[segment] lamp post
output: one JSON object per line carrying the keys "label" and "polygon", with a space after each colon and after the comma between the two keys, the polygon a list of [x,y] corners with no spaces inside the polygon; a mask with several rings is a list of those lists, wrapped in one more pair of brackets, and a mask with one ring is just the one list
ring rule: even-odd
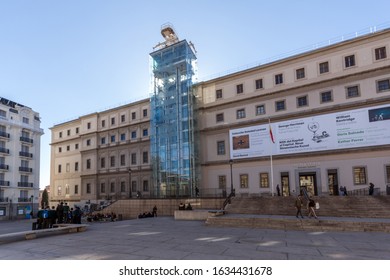
{"label": "lamp post", "polygon": [[230,177],[231,185],[231,193],[232,195],[234,191],[233,186],[233,171],[232,173],[233,160],[231,160],[233,159],[229,160],[230,168],[230,175],[231,179]]}
{"label": "lamp post", "polygon": [[31,207],[30,218],[33,218],[33,207],[34,201],[33,203],[34,195],[31,195]]}
{"label": "lamp post", "polygon": [[132,187],[131,176],[131,172],[132,172],[131,168],[128,169],[129,177],[129,198],[132,198]]}

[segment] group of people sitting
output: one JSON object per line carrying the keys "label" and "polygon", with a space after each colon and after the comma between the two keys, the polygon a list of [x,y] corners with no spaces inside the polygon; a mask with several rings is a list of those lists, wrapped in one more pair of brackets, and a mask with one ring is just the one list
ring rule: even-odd
{"label": "group of people sitting", "polygon": [[112,212],[109,214],[98,213],[94,214],[91,213],[87,215],[87,220],[88,222],[107,221],[113,221],[111,222],[117,221],[117,215],[113,212]]}
{"label": "group of people sitting", "polygon": [[182,203],[180,203],[179,206],[179,210],[192,210],[192,207],[190,203],[189,203],[186,205]]}

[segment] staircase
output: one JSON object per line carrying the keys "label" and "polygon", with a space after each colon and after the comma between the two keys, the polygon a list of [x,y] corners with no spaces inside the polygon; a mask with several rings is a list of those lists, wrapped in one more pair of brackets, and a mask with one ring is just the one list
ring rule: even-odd
{"label": "staircase", "polygon": [[[225,208],[227,215],[216,217],[209,217],[206,222],[207,225],[220,226],[239,226],[259,228],[302,230],[329,231],[375,231],[390,232],[390,196],[326,196],[322,197],[315,197],[314,200],[320,204],[320,209],[316,210],[319,219],[298,219],[295,217],[296,211],[294,204],[296,197],[250,197],[244,198],[234,197],[231,203]],[[308,214],[305,205],[302,211],[304,215]]]}

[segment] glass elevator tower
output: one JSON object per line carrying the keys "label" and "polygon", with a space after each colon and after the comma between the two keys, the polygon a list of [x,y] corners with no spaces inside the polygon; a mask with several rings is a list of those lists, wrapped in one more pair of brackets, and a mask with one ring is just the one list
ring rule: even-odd
{"label": "glass elevator tower", "polygon": [[198,160],[196,122],[196,101],[191,89],[196,77],[196,53],[193,45],[185,40],[180,41],[171,24],[164,24],[161,29],[161,33],[166,41],[158,44],[150,54],[151,80],[151,148],[153,193],[154,197],[191,197],[196,195],[199,178],[197,176]]}

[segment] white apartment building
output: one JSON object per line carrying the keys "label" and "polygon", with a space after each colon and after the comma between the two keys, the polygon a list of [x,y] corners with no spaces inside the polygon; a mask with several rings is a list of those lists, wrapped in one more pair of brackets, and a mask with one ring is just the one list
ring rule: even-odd
{"label": "white apartment building", "polygon": [[32,209],[35,214],[38,208],[39,188],[40,160],[40,139],[43,131],[40,127],[40,119],[39,114],[30,108],[10,100],[4,98],[0,98],[0,220],[16,219],[28,217]]}

